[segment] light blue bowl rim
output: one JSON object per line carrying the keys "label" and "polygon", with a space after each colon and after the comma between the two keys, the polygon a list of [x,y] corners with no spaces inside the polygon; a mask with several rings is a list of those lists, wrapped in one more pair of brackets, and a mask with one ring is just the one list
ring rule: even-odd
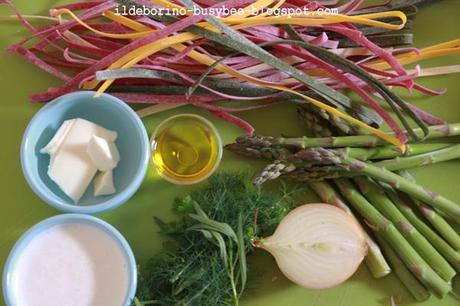
{"label": "light blue bowl rim", "polygon": [[82,214],[61,214],[44,220],[34,225],[29,229],[20,237],[11,250],[4,267],[2,283],[4,299],[7,306],[14,306],[12,287],[10,289],[10,280],[13,272],[11,269],[21,254],[22,250],[25,248],[32,238],[39,234],[44,230],[60,224],[81,223],[93,225],[103,230],[115,240],[125,254],[128,262],[129,276],[129,284],[128,293],[122,306],[127,306],[131,304],[135,296],[137,285],[137,266],[135,258],[131,248],[126,240],[120,232],[114,227],[108,223],[100,219],[93,216]]}
{"label": "light blue bowl rim", "polygon": [[63,200],[54,198],[49,196],[47,191],[42,190],[35,182],[36,178],[33,178],[29,171],[30,165],[27,161],[26,154],[27,156],[26,147],[29,133],[33,126],[40,118],[40,114],[46,112],[61,103],[73,103],[76,99],[83,98],[94,97],[95,91],[78,91],[61,96],[43,106],[34,116],[25,130],[21,145],[20,156],[21,164],[23,173],[28,184],[35,193],[46,203],[59,210],[64,212],[92,214],[100,213],[117,207],[123,204],[129,200],[139,188],[143,181],[149,165],[150,153],[150,148],[148,136],[145,128],[140,118],[125,102],[118,98],[108,94],[102,94],[100,98],[105,99],[108,103],[112,103],[116,106],[122,109],[135,124],[141,134],[143,151],[142,163],[139,167],[139,171],[131,183],[122,191],[118,193],[113,197],[101,203],[92,205],[82,206],[67,203]]}

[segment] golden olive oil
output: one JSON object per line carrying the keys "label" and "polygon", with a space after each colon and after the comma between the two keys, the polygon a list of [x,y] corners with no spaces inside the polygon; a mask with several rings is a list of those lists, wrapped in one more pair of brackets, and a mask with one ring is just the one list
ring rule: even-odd
{"label": "golden olive oil", "polygon": [[194,115],[179,115],[168,120],[160,128],[154,137],[153,144],[153,160],[160,174],[171,181],[178,183],[188,184],[197,182],[209,176],[215,169],[220,160],[222,152],[220,139],[211,123],[201,117]]}

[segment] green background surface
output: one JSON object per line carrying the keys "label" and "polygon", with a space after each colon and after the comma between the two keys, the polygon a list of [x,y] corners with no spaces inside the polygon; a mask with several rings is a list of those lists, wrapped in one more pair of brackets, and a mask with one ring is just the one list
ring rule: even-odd
{"label": "green background surface", "polygon": [[[1,271],[11,248],[20,235],[37,222],[59,213],[41,201],[29,188],[22,174],[19,158],[20,142],[27,124],[41,106],[29,104],[28,96],[33,93],[46,90],[49,86],[59,85],[59,81],[27,63],[17,56],[8,55],[3,51],[9,44],[17,42],[29,33],[17,21],[0,22],[0,141],[0,267]],[[381,280],[372,279],[364,264],[347,283],[331,289],[316,291],[301,288],[287,281],[281,274],[270,256],[258,251],[249,258],[251,281],[242,302],[244,306],[288,305],[335,306],[353,305],[358,306],[389,305],[390,295],[401,294],[404,305],[415,303],[397,279],[391,275]],[[161,251],[163,238],[159,235],[153,221],[153,215],[169,221],[174,217],[170,210],[174,197],[184,195],[197,186],[190,187],[176,186],[160,179],[150,167],[144,182],[137,193],[129,202],[113,211],[97,215],[118,228],[130,243],[136,256],[138,263],[142,264],[155,253]],[[460,0],[444,0],[422,10],[417,17],[414,28],[416,47],[422,47],[460,37]],[[448,88],[448,93],[441,97],[430,97],[402,92],[403,97],[451,122],[460,122],[460,75],[449,75],[422,79],[421,83],[435,89]],[[240,115],[255,126],[258,133],[268,135],[302,135],[304,127],[296,120],[295,108],[291,105],[281,105],[270,109],[248,112]],[[459,175],[460,171],[460,162],[453,161],[413,171],[420,183],[456,201],[460,201]],[[204,112],[190,107],[184,107],[152,116],[144,121],[149,134],[160,121],[176,113],[191,112],[202,114],[214,122],[222,134],[224,143],[229,143],[242,132],[228,124],[214,119]],[[263,165],[258,162],[240,158],[226,151],[219,171],[234,169],[254,171]],[[49,7],[65,1],[32,0],[13,0],[23,14],[46,14]],[[448,297],[443,300],[433,298],[419,305],[451,306],[460,304],[458,300]],[[427,67],[436,64],[460,64],[460,56],[451,56],[445,59],[422,62]],[[10,10],[4,5],[0,5],[0,15],[12,14]],[[305,202],[316,201],[315,196],[306,194]]]}

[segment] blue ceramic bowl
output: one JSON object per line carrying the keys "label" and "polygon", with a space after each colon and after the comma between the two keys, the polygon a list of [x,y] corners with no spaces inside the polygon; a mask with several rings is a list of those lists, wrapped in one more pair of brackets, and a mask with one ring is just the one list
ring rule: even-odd
{"label": "blue ceramic bowl", "polygon": [[126,263],[129,273],[127,293],[123,306],[127,306],[131,304],[136,292],[137,282],[137,267],[134,255],[128,243],[118,230],[108,223],[95,217],[81,214],[64,214],[49,218],[40,222],[32,227],[25,233],[21,237],[16,243],[10,253],[4,267],[2,285],[4,298],[7,305],[12,306],[16,305],[14,293],[12,287],[12,282],[15,271],[16,262],[21,255],[23,251],[32,240],[44,231],[56,225],[76,223],[81,224],[87,224],[96,227],[104,232],[118,244],[121,250],[125,255]]}
{"label": "blue ceramic bowl", "polygon": [[[93,98],[94,92],[86,92],[76,92],[62,96],[46,105],[34,116],[24,134],[21,149],[21,164],[26,179],[31,188],[43,201],[60,210],[66,212],[93,214],[112,209],[126,202],[137,190],[141,184],[146,173],[149,162],[150,153],[148,136],[143,124],[135,112],[125,103],[121,100],[105,93],[99,98]],[[63,121],[74,118],[82,118],[93,122],[118,133],[116,142],[121,158],[118,166],[114,170],[114,183],[117,193],[106,196],[93,196],[93,183],[88,188],[78,204],[74,204],[72,200],[51,180],[47,173],[50,160],[49,155],[40,153],[41,149],[48,143],[55,134]]]}

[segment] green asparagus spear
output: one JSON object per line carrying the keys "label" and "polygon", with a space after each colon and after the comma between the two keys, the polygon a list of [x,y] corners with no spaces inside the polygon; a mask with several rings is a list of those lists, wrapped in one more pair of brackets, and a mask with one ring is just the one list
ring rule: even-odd
{"label": "green asparagus spear", "polygon": [[376,234],[376,238],[390,264],[392,269],[396,275],[416,300],[420,302],[426,300],[430,297],[430,293],[414,276],[411,272],[404,264],[388,243],[378,234]]}
{"label": "green asparagus spear", "polygon": [[379,167],[383,167],[391,171],[397,171],[402,169],[406,169],[423,166],[446,161],[455,159],[460,158],[460,144],[456,144],[448,147],[431,152],[426,153],[412,156],[404,157],[394,157],[396,158],[381,161],[374,164]]}
{"label": "green asparagus spear", "polygon": [[[232,143],[225,146],[226,149],[243,156],[275,160],[296,160],[299,154],[296,155],[293,150],[283,147],[249,147],[236,143]],[[368,148],[353,148],[351,147],[330,150],[339,150],[351,157],[361,160],[378,160],[397,157],[403,155],[394,146],[381,146],[380,147]],[[426,153],[430,153],[447,147],[451,144],[445,143],[435,143],[431,144],[411,144],[407,145],[407,150],[403,156],[414,156]],[[419,163],[424,163],[420,160],[423,157],[419,157]],[[411,163],[417,163],[413,159]]]}
{"label": "green asparagus spear", "polygon": [[405,239],[392,223],[387,219],[362,196],[356,188],[345,178],[340,178],[335,181],[342,194],[348,201],[362,216],[370,224],[375,228],[394,249],[397,254],[414,275],[426,286],[432,290],[438,297],[443,297],[451,291],[451,286],[438,275],[425,261]]}
{"label": "green asparagus spear", "polygon": [[416,214],[411,207],[404,202],[400,195],[396,193],[394,189],[387,185],[384,186],[384,187],[388,195],[398,208],[415,228],[430,241],[433,246],[441,253],[458,272],[460,271],[460,252],[455,250],[420,218]]}
{"label": "green asparagus spear", "polygon": [[359,187],[359,189],[369,202],[397,227],[400,232],[406,239],[430,266],[435,271],[446,281],[449,283],[456,274],[456,272],[444,258],[430,243],[410,222],[399,210],[391,200],[387,196],[382,188],[369,178],[365,177],[359,177],[355,179],[355,181]]}
{"label": "green asparagus spear", "polygon": [[[437,212],[433,209],[427,206],[421,202],[413,198],[412,201],[420,210],[425,217],[430,223],[439,233],[452,247],[458,251],[460,251],[460,236],[450,224]],[[414,182],[416,181],[409,172],[405,171],[400,171],[399,174],[404,177]]]}
{"label": "green asparagus spear", "polygon": [[[342,166],[344,158],[357,160],[350,155],[346,149],[335,149],[313,148],[309,148],[301,150],[294,154],[289,155],[289,171],[282,174],[287,178],[299,181],[304,181],[317,180],[344,176],[353,177],[361,174],[359,172],[355,173],[351,172],[345,167]],[[446,161],[460,157],[460,144],[458,144],[428,153],[405,157],[396,158],[389,160],[374,162],[373,166],[379,168],[394,171]],[[261,172],[267,177],[271,177],[265,171],[271,170],[271,166],[269,166]],[[331,154],[335,154],[336,158]]]}
{"label": "green asparagus spear", "polygon": [[243,146],[237,143],[226,144],[225,148],[237,154],[249,157],[260,158],[271,160],[287,160],[293,153],[292,151],[286,148],[273,148],[271,147],[255,148]]}
{"label": "green asparagus spear", "polygon": [[[236,142],[245,146],[256,147],[279,146],[290,146],[302,149],[312,147],[373,147],[385,144],[384,140],[372,135],[359,135],[355,136],[324,137],[320,138],[301,137],[295,138],[274,137],[254,136],[245,136],[237,138]],[[433,126],[429,127],[429,135],[426,137],[430,139],[452,136],[456,136],[460,135],[460,123],[453,124]],[[424,136],[422,129],[413,129],[414,133],[420,137]]]}
{"label": "green asparagus spear", "polygon": [[460,204],[454,202],[440,195],[406,179],[388,170],[354,159],[344,158],[342,159],[343,165],[349,166],[349,170],[369,176],[379,181],[387,183],[393,187],[408,194],[413,197],[424,202],[433,207],[441,210],[456,218],[460,218]]}
{"label": "green asparagus spear", "polygon": [[[438,151],[446,148],[450,146],[450,144],[444,143],[423,143],[421,144],[410,144],[406,145],[406,151],[403,156],[394,146],[383,146],[372,148],[345,148],[349,156],[363,161],[368,160],[377,160],[391,158],[404,158],[412,156],[418,156],[427,153]],[[458,159],[458,156],[454,157]],[[460,153],[456,154],[460,155]]]}

